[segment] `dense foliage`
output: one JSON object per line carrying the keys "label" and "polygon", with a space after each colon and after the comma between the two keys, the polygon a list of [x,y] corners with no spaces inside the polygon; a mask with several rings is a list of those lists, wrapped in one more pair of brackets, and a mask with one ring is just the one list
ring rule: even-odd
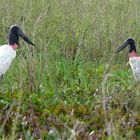
{"label": "dense foliage", "polygon": [[72,140],[96,140],[100,139],[107,140],[140,139],[140,112],[139,105],[140,91],[139,86],[135,81],[130,68],[127,64],[128,59],[127,54],[127,49],[118,54],[114,53],[115,48],[119,45],[126,39],[131,36],[136,40],[136,45],[139,46],[140,16],[140,0],[48,0],[1,0],[0,5],[0,15],[1,19],[0,26],[0,44],[7,44],[7,39],[8,27],[14,24],[18,24],[35,43],[37,45],[33,48],[20,40],[20,44],[21,48],[17,50],[17,56],[12,65],[0,82],[0,139],[6,140],[13,139],[41,139],[56,140],[60,139],[65,140],[69,139]]}

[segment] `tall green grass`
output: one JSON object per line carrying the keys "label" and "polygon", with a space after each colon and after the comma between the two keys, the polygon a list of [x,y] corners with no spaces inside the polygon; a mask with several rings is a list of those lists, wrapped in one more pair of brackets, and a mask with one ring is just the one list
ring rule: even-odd
{"label": "tall green grass", "polygon": [[8,26],[14,24],[18,24],[27,35],[35,42],[36,46],[32,48],[21,40],[20,41],[21,48],[17,50],[17,55],[10,68],[4,76],[1,82],[0,91],[0,139],[33,139],[37,138],[46,139],[95,139],[95,138],[112,140],[113,139],[140,139],[140,131],[139,124],[140,120],[139,113],[139,88],[135,82],[130,68],[126,65],[128,60],[127,55],[127,50],[119,54],[114,53],[115,48],[119,45],[126,39],[131,36],[136,40],[136,45],[139,46],[140,18],[140,0],[110,0],[106,1],[98,0],[25,0],[1,0],[0,5],[0,15],[1,19],[0,26],[0,44],[7,43]]}

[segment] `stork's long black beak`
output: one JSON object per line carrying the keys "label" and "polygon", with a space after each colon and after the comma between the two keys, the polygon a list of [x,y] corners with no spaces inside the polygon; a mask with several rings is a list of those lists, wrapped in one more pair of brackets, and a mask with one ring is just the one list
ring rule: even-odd
{"label": "stork's long black beak", "polygon": [[35,44],[22,32],[19,28],[17,31],[17,35],[18,35],[25,41],[31,45],[35,46]]}
{"label": "stork's long black beak", "polygon": [[125,42],[118,47],[115,51],[117,53],[121,51],[123,49],[129,45],[129,41],[127,39]]}

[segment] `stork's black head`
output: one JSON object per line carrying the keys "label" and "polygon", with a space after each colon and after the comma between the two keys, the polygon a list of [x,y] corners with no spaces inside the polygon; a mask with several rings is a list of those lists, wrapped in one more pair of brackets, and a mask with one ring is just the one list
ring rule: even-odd
{"label": "stork's black head", "polygon": [[130,45],[129,52],[130,54],[132,51],[136,52],[136,48],[134,39],[132,38],[128,38],[125,42],[118,47],[115,52],[117,53],[121,51],[123,49],[129,45]]}
{"label": "stork's black head", "polygon": [[25,41],[30,44],[34,46],[34,42],[33,44],[29,39],[21,30],[17,25],[14,25],[10,27],[9,38],[9,43],[10,45],[14,45],[16,43],[18,46],[19,44],[19,37],[20,37]]}

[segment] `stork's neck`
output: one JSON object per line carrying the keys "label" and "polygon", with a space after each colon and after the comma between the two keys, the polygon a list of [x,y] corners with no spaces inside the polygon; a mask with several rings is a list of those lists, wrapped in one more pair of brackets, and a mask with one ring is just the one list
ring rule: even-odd
{"label": "stork's neck", "polygon": [[136,49],[135,42],[132,38],[131,40],[129,40],[130,49],[129,50],[129,57],[137,57]]}
{"label": "stork's neck", "polygon": [[132,51],[136,52],[136,49],[135,42],[132,38],[130,41],[129,39],[130,50],[129,48],[129,53],[134,52]]}
{"label": "stork's neck", "polygon": [[19,37],[16,32],[16,31],[11,29],[9,33],[9,44],[11,45],[13,45],[17,44],[18,46],[19,42]]}
{"label": "stork's neck", "polygon": [[18,47],[18,45],[16,43],[14,45],[10,45],[10,47],[12,47],[15,51]]}

